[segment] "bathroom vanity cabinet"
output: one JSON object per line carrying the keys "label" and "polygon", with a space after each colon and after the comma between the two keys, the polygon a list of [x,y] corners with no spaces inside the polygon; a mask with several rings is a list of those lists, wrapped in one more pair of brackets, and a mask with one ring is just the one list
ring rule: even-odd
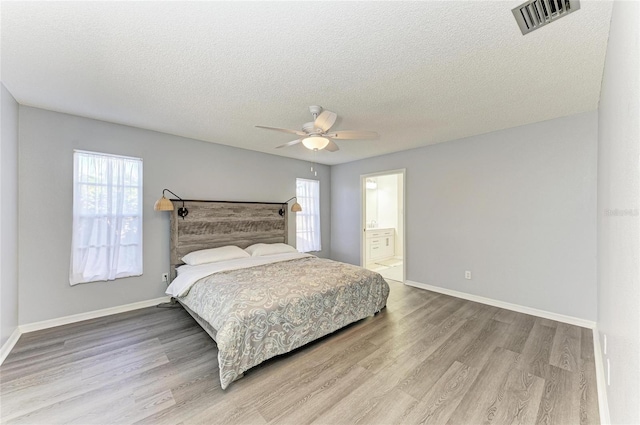
{"label": "bathroom vanity cabinet", "polygon": [[368,261],[380,260],[394,257],[395,253],[395,228],[380,229],[374,228],[376,229],[366,229],[366,241],[367,257]]}

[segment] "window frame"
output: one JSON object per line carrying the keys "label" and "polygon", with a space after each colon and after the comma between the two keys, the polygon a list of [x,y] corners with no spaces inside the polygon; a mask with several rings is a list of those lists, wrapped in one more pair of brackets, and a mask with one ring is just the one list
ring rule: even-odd
{"label": "window frame", "polygon": [[[143,216],[144,212],[143,199],[143,158],[74,149],[73,153],[72,206],[72,238],[69,279],[70,285],[100,281],[107,281],[142,275],[144,258],[143,241]],[[86,170],[92,166],[96,167],[93,173]],[[90,193],[93,188],[99,189]]]}
{"label": "window frame", "polygon": [[[296,246],[299,252],[318,252],[322,250],[321,237],[320,195],[320,181],[315,179],[296,178],[296,200],[302,206],[302,211],[296,213]],[[311,196],[307,196],[299,191],[299,185],[302,184],[312,184],[317,187],[313,189],[306,190],[312,192]],[[301,237],[302,234],[307,237]],[[313,193],[314,189],[316,193]]]}

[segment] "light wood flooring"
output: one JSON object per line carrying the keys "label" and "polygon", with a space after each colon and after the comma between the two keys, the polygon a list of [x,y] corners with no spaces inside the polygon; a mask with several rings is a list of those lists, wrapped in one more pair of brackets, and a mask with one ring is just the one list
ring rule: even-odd
{"label": "light wood flooring", "polygon": [[268,423],[383,424],[418,423],[441,424],[599,424],[592,334],[590,330],[442,295],[391,282],[391,293],[387,308],[374,317],[359,322],[289,354],[271,360],[255,368],[223,392],[219,385],[216,345],[183,309],[148,308],[22,335],[0,370],[0,417],[2,424],[44,424],[63,423],[86,424],[183,424]]}

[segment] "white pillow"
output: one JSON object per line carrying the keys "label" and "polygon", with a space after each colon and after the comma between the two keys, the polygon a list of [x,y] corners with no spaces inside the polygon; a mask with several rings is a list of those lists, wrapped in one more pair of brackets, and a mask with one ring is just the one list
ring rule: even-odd
{"label": "white pillow", "polygon": [[182,273],[188,272],[194,268],[194,266],[190,266],[190,265],[185,264],[176,268],[176,272],[178,276],[179,275]]}
{"label": "white pillow", "polygon": [[251,257],[247,252],[236,246],[229,245],[223,247],[194,251],[186,255],[181,260],[188,265],[196,265],[223,261],[242,258]]}
{"label": "white pillow", "polygon": [[245,251],[254,257],[257,256],[262,256],[278,254],[283,253],[294,252],[298,252],[295,248],[289,245],[282,243],[275,243],[271,244],[257,243],[246,248]]}

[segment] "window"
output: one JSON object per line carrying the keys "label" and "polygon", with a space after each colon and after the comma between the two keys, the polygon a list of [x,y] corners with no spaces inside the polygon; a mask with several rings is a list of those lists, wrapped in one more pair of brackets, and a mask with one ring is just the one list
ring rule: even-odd
{"label": "window", "polygon": [[296,192],[297,202],[301,205],[302,211],[297,213],[296,220],[296,232],[297,238],[296,242],[298,251],[302,252],[321,251],[320,222],[319,181],[315,180],[301,179],[296,179]]}
{"label": "window", "polygon": [[74,151],[73,225],[70,273],[70,284],[109,280],[142,274],[142,159],[82,151]]}

